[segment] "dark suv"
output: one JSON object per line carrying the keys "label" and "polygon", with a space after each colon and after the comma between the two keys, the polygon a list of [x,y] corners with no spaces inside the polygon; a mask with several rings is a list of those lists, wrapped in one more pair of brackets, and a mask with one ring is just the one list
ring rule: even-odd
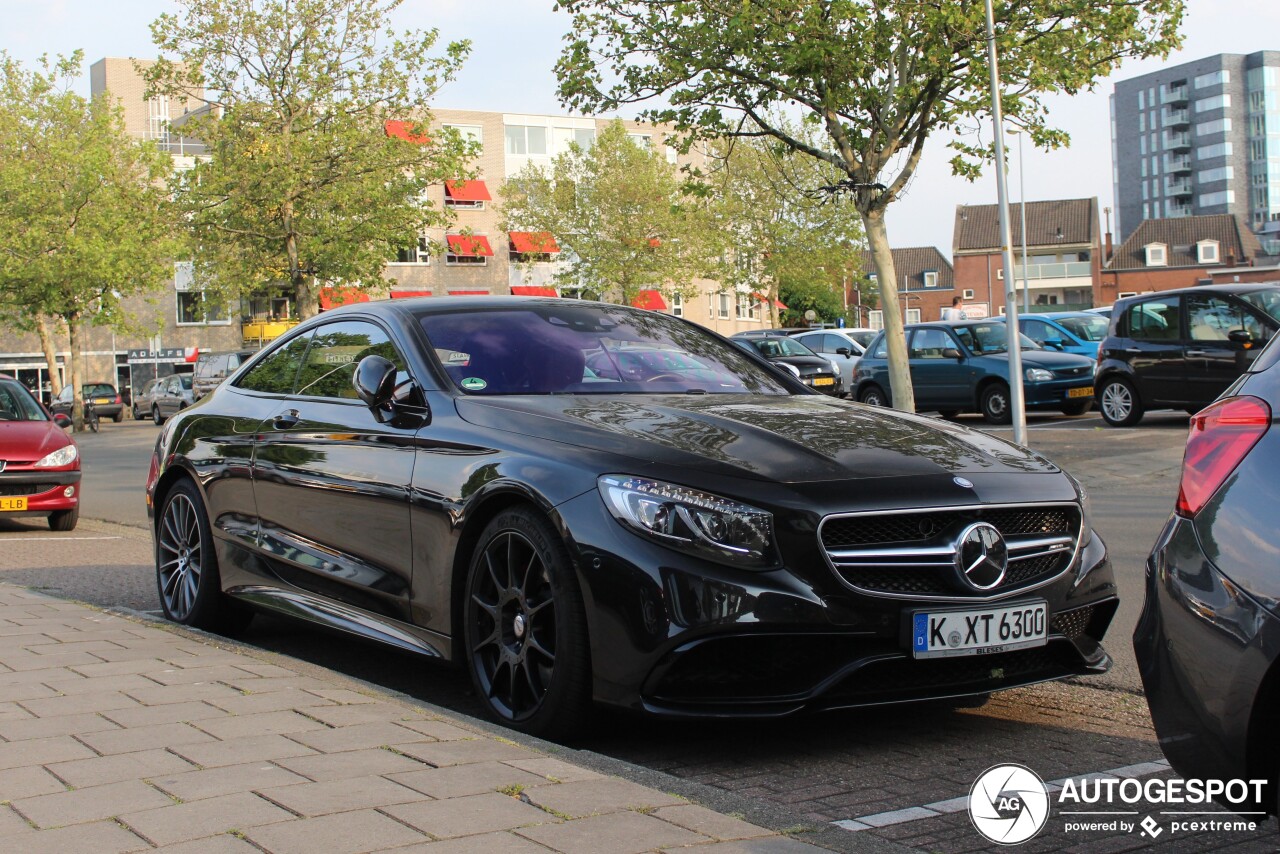
{"label": "dark suv", "polygon": [[1205,286],[1154,293],[1117,301],[1113,308],[1108,335],[1101,344],[1095,374],[1096,395],[1103,419],[1112,426],[1135,426],[1149,409],[1173,408],[1195,413],[1216,399],[1249,365],[1280,325],[1280,283]]}
{"label": "dark suv", "polygon": [[191,387],[194,400],[199,400],[214,389],[230,374],[257,352],[256,350],[243,350],[239,351],[202,353],[198,358]]}

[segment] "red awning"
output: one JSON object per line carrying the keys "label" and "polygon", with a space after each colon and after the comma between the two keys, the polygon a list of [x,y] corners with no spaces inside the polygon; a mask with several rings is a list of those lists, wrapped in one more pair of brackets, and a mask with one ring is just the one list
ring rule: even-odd
{"label": "red awning", "polygon": [[446,239],[450,253],[462,256],[484,256],[489,257],[493,256],[494,252],[485,236],[446,235]]}
{"label": "red awning", "polygon": [[394,137],[420,144],[426,144],[430,142],[430,138],[424,134],[413,134],[413,128],[419,123],[408,121],[385,121],[384,130],[387,136]]}
{"label": "red awning", "polygon": [[512,286],[511,290],[513,295],[530,296],[553,297],[558,297],[559,295],[555,288],[550,287],[528,286]]}
{"label": "red awning", "polygon": [[468,181],[445,181],[446,196],[455,201],[465,201],[474,202],[491,200],[491,196],[484,181],[476,180]]}
{"label": "red awning", "polygon": [[430,297],[435,295],[432,291],[392,291],[389,297],[393,299],[402,298]]}
{"label": "red awning", "polygon": [[[768,295],[758,292],[753,292],[752,297],[756,302],[767,303],[770,301]],[[781,302],[781,300],[776,299],[772,301],[779,310],[788,310],[788,306]]]}
{"label": "red awning", "polygon": [[448,294],[452,296],[459,296],[476,295],[489,296],[489,290],[449,290]]}
{"label": "red awning", "polygon": [[641,309],[657,311],[667,309],[667,305],[661,294],[656,290],[645,290],[638,293],[632,300],[630,305]]}
{"label": "red awning", "polygon": [[514,232],[509,232],[509,239],[513,251],[526,254],[542,254],[557,253],[561,250],[550,232]]}
{"label": "red awning", "polygon": [[329,310],[344,305],[370,301],[369,295],[354,287],[344,288],[325,287],[321,290],[319,298],[321,310]]}

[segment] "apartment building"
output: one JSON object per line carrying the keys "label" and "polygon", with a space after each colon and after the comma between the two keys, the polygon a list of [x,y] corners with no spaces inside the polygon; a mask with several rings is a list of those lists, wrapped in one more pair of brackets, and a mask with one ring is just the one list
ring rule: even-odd
{"label": "apartment building", "polygon": [[1219,54],[1117,82],[1110,103],[1114,193],[1120,237],[1124,241],[1146,220],[1220,214],[1239,216],[1262,238],[1267,254],[1280,254],[1280,232],[1268,224],[1280,222],[1280,51],[1263,51],[1251,54]]}
{"label": "apartment building", "polygon": [[1232,281],[1279,281],[1280,277],[1275,267],[1253,266],[1263,253],[1258,239],[1239,216],[1220,214],[1144,221],[1118,248],[1102,270],[1100,285],[1102,304],[1109,304],[1118,299],[1143,293]]}

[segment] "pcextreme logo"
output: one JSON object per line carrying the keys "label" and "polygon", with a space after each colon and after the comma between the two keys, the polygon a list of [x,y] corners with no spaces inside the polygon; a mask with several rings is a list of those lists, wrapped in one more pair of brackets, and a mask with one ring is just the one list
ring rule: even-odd
{"label": "pcextreme logo", "polygon": [[1050,799],[1044,782],[1035,772],[1024,766],[1015,764],[1002,764],[991,767],[976,779],[969,796],[968,811],[975,829],[988,840],[1003,845],[1016,845],[1033,838],[1046,824],[1050,809]]}

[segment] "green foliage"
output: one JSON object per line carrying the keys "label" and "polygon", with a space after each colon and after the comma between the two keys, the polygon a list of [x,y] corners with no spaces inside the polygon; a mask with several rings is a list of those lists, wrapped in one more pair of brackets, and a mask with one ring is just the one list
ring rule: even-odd
{"label": "green foliage", "polygon": [[622,122],[613,122],[601,132],[589,150],[574,147],[553,159],[550,171],[530,164],[501,188],[504,229],[551,234],[562,250],[555,281],[562,288],[583,289],[611,301],[630,302],[642,289],[692,295],[694,278],[714,273],[717,249],[705,200],[685,191],[675,167],[654,149],[634,143]]}
{"label": "green foliage", "polygon": [[[190,225],[197,275],[227,300],[288,286],[304,318],[317,312],[320,283],[367,289],[380,284],[384,265],[399,247],[415,245],[422,229],[447,223],[447,214],[423,200],[428,185],[467,177],[466,158],[475,153],[453,130],[430,131],[428,101],[455,73],[470,49],[467,42],[448,43],[441,56],[432,55],[438,31],[392,32],[387,17],[403,0],[180,0],[180,13],[162,15],[151,27],[163,59],[145,72],[151,91],[212,106],[187,118],[180,131],[205,143],[210,155],[176,181],[176,196]],[[384,133],[387,121],[412,121],[407,140]]]}

